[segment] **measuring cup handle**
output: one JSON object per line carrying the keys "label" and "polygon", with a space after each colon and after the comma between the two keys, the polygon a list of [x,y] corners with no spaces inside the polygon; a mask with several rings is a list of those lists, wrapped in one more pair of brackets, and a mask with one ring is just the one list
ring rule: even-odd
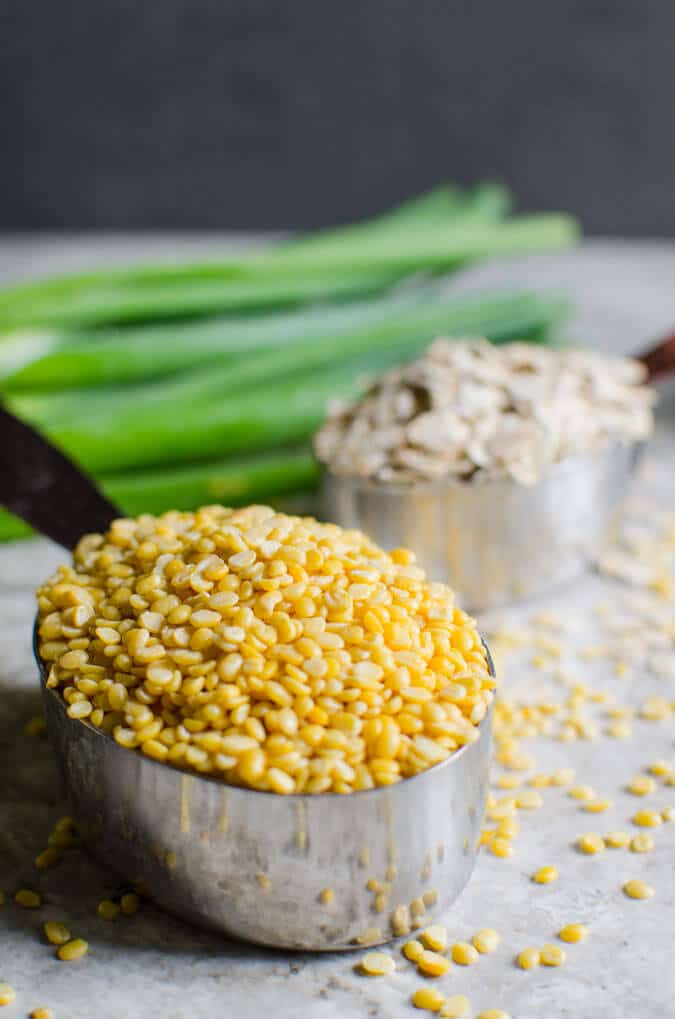
{"label": "measuring cup handle", "polygon": [[93,481],[41,434],[0,406],[0,504],[33,528],[68,549],[73,549],[84,533],[105,531],[120,512],[99,491]]}
{"label": "measuring cup handle", "polygon": [[639,359],[647,369],[649,381],[654,381],[675,373],[675,333],[672,333],[655,346],[639,355]]}

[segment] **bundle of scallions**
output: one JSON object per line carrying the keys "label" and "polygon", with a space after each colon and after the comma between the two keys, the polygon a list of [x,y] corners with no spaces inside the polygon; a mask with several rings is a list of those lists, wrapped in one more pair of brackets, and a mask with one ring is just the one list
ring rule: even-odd
{"label": "bundle of scallions", "polygon": [[[98,479],[105,492],[129,515],[214,503],[270,502],[316,485],[316,469],[308,443],[331,398],[355,396],[367,377],[416,354],[436,335],[484,335],[497,343],[517,338],[546,343],[566,308],[561,299],[524,292],[451,295],[440,277],[483,258],[548,249],[572,243],[577,233],[574,221],[564,214],[510,215],[510,196],[502,187],[486,183],[468,191],[444,185],[369,221],[301,236],[249,255],[202,262],[143,265],[28,282],[0,291],[0,397],[11,410],[40,429]],[[28,531],[10,515],[0,512],[0,540],[19,537]]]}

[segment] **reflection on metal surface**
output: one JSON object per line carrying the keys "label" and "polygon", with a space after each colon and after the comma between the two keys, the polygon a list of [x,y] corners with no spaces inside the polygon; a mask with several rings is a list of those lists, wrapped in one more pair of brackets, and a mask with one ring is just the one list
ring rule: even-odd
{"label": "reflection on metal surface", "polygon": [[473,612],[535,595],[584,571],[606,534],[612,517],[622,498],[642,447],[638,444],[614,445],[600,454],[570,458],[555,465],[544,480],[531,488],[506,480],[482,484],[438,483],[403,488],[323,473],[323,515],[344,527],[361,529],[383,548],[410,547],[431,579],[446,582],[456,591],[459,604]]}
{"label": "reflection on metal surface", "polygon": [[384,940],[382,932],[380,928],[368,927],[354,937],[352,940],[352,945],[363,946],[378,944]]}
{"label": "reflection on metal surface", "polygon": [[307,844],[306,811],[304,801],[300,799],[295,805],[296,810],[297,824],[296,841],[297,847],[300,852],[304,852],[306,848]]}
{"label": "reflection on metal surface", "polygon": [[222,797],[222,811],[218,823],[218,831],[222,834],[228,833],[229,821],[227,810],[227,796],[228,790],[224,787]]}
{"label": "reflection on metal surface", "polygon": [[190,790],[191,776],[187,775],[183,775],[181,779],[181,785],[180,790],[181,794],[180,803],[180,831],[183,833],[189,833],[190,829],[189,802],[189,794]]}
{"label": "reflection on metal surface", "polygon": [[[466,884],[474,864],[475,848],[465,853],[465,844],[476,846],[486,796],[490,743],[490,715],[481,723],[479,739],[436,767],[392,786],[345,795],[283,796],[223,785],[218,780],[184,773],[120,746],[112,738],[84,722],[69,718],[61,696],[44,686],[43,693],[50,737],[59,758],[73,812],[88,846],[103,861],[128,880],[142,884],[145,892],[159,904],[184,918],[246,940],[288,949],[337,950],[389,940],[407,926],[418,928],[428,922],[427,908],[447,909]],[[319,909],[316,902],[329,886],[332,899]],[[365,888],[369,872],[375,876],[376,893]],[[433,868],[433,889],[425,889],[421,874],[428,878]],[[374,925],[374,908],[384,916]]]}

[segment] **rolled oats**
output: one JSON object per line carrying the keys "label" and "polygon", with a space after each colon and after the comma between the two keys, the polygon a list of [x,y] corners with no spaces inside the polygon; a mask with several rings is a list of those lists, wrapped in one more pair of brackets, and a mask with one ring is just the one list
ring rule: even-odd
{"label": "rolled oats", "polygon": [[645,371],[640,362],[572,348],[553,350],[526,343],[514,343],[497,347],[482,339],[437,339],[420,359],[394,368],[372,384],[361,400],[351,406],[333,406],[315,440],[316,456],[338,474],[401,484],[446,478],[475,482],[508,477],[524,485],[536,484],[551,465],[571,455],[596,452],[609,442],[643,439],[652,431],[654,393],[645,383]]}

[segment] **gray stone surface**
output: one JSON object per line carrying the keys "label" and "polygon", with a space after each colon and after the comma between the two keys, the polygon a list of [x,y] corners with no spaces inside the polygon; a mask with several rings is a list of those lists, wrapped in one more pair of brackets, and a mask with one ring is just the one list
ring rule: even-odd
{"label": "gray stone surface", "polygon": [[[55,819],[64,813],[55,766],[47,741],[26,736],[22,725],[41,708],[30,648],[34,585],[62,558],[59,550],[42,540],[0,548],[0,886],[8,896],[0,911],[0,978],[17,988],[17,1002],[6,1010],[7,1018],[25,1016],[38,1005],[50,1005],[57,1019],[149,1019],[191,1019],[194,1015],[246,1019],[264,1015],[287,1019],[304,1014],[316,1019],[413,1016],[409,994],[423,982],[402,958],[392,978],[366,979],[353,973],[354,955],[298,956],[231,943],[191,928],[148,903],[138,915],[107,924],[95,915],[98,901],[116,890],[116,880],[76,849],[55,869],[38,875],[32,864]],[[559,789],[543,790],[544,808],[525,816],[514,858],[504,861],[482,852],[471,883],[446,918],[453,940],[466,939],[481,926],[493,926],[503,935],[499,950],[469,970],[456,966],[436,984],[449,993],[467,993],[474,1013],[499,1006],[518,1019],[597,1019],[601,1015],[658,1019],[674,1014],[675,975],[673,971],[675,823],[655,831],[656,851],[640,856],[616,849],[594,859],[577,854],[570,845],[582,831],[630,828],[629,817],[637,807],[647,805],[622,791],[625,781],[654,758],[675,758],[672,723],[635,721],[630,741],[599,739],[566,744],[541,739],[529,745],[542,772],[567,764],[615,804],[605,815],[588,815]],[[675,324],[675,247],[593,243],[574,253],[479,269],[465,277],[462,287],[520,282],[573,294],[577,308],[572,334],[605,349],[634,350]],[[598,640],[591,606],[606,600],[611,612],[625,599],[622,586],[590,575],[543,600],[507,614],[512,623],[546,609],[573,620],[562,665],[594,689],[610,690],[621,703],[635,705],[652,692],[674,698],[674,681],[638,671],[631,679],[618,680],[608,662],[584,663],[573,651]],[[675,511],[675,440],[672,401],[665,391],[658,431],[636,489],[651,502]],[[16,262],[12,243],[0,243],[0,271],[8,275],[66,258],[69,264],[109,254],[110,246],[80,241],[34,246],[24,241]],[[513,966],[513,954],[527,945],[553,941],[558,928],[571,921],[589,923],[589,942],[568,948],[565,968],[524,973]],[[40,933],[45,919],[65,920],[74,932],[90,940],[90,954],[78,964],[60,964]],[[506,696],[538,697],[547,689],[559,701],[561,692],[544,673],[531,667],[527,657],[506,669],[503,679]],[[657,890],[653,901],[633,903],[621,894],[621,883],[631,876],[645,877]],[[11,897],[22,884],[42,889],[45,905],[38,911],[20,910]],[[547,862],[558,865],[561,880],[544,888],[532,884],[528,875]],[[662,787],[649,801],[662,807],[675,802],[675,789]],[[118,239],[110,245],[123,255],[142,249]],[[672,617],[672,602],[661,606]]]}

